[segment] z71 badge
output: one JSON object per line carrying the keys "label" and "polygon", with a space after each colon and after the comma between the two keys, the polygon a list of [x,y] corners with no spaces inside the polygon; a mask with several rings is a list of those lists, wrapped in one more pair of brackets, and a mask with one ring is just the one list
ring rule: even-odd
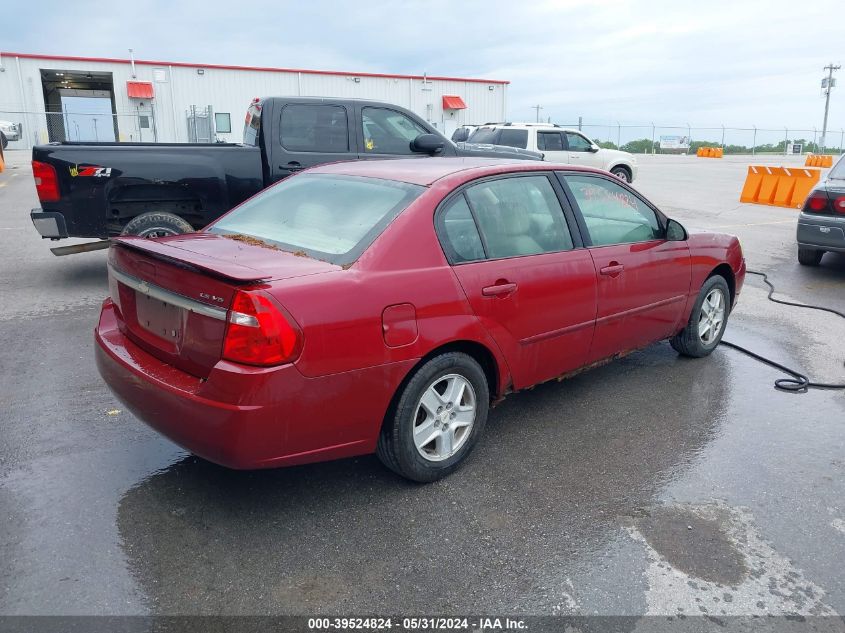
{"label": "z71 badge", "polygon": [[82,167],[75,165],[69,168],[70,174],[73,177],[110,177],[112,168],[108,167],[94,166],[86,166]]}

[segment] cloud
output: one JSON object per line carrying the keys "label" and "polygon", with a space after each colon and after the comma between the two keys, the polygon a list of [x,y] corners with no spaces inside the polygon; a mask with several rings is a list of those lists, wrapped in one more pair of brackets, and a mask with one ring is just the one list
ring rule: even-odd
{"label": "cloud", "polygon": [[[139,58],[251,65],[489,77],[510,80],[509,108],[513,120],[531,119],[533,104],[543,104],[542,115],[569,123],[581,116],[597,123],[648,123],[774,127],[790,126],[821,127],[823,107],[819,86],[823,66],[842,54],[841,25],[845,12],[838,1],[826,0],[798,5],[792,0],[772,0],[768,2],[589,1],[583,0],[515,3],[502,0],[482,2],[427,1],[351,3],[338,1],[221,3],[148,0],[141,6],[114,2],[107,11],[92,10],[93,5],[52,2],[30,3],[15,11],[15,28],[4,31],[4,49],[26,52],[125,57],[131,45]],[[845,80],[841,79],[831,104],[831,128],[845,127]]]}

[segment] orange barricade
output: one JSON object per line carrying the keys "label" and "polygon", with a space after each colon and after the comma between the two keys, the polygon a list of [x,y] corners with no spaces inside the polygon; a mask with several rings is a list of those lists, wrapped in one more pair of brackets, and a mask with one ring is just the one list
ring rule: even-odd
{"label": "orange barricade", "polygon": [[809,154],[806,159],[805,166],[828,168],[833,166],[833,155],[817,155]]}
{"label": "orange barricade", "polygon": [[723,158],[723,148],[719,147],[701,147],[697,149],[697,157],[718,158]]}
{"label": "orange barricade", "polygon": [[796,208],[800,208],[809,192],[820,179],[820,169],[774,167],[764,166],[749,166],[745,182],[740,197],[740,202],[763,204]]}

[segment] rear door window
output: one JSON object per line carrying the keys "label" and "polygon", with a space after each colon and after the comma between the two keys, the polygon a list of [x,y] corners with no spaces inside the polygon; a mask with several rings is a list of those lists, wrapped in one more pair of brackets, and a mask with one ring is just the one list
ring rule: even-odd
{"label": "rear door window", "polygon": [[466,191],[466,196],[478,225],[489,258],[493,259],[565,251],[573,248],[573,242],[560,203],[550,182],[546,176],[519,176],[487,181],[470,187]]}
{"label": "rear door window", "polygon": [[537,142],[538,150],[543,151],[563,151],[564,149],[563,141],[560,132],[554,132],[538,131],[537,136]]}
{"label": "rear door window", "polygon": [[501,128],[498,140],[496,144],[523,149],[527,149],[528,134],[528,130],[520,129]]}
{"label": "rear door window", "polygon": [[284,107],[281,114],[280,141],[283,147],[291,152],[349,153],[349,141],[347,113],[345,107],[332,105],[309,105],[291,104]]}

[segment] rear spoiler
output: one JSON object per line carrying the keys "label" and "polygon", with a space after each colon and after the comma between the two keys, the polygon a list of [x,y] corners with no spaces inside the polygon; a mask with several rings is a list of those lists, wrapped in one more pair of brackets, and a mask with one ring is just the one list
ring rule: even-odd
{"label": "rear spoiler", "polygon": [[137,236],[122,236],[111,239],[112,245],[142,252],[155,258],[189,266],[210,275],[238,282],[254,282],[272,278],[271,274],[233,262],[186,250],[166,243]]}

